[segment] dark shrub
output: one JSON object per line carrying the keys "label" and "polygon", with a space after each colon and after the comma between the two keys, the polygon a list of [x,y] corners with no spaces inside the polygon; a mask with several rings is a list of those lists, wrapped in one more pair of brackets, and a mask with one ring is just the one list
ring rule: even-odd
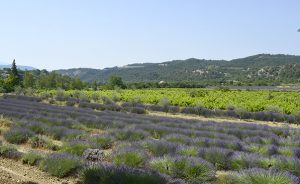
{"label": "dark shrub", "polygon": [[128,167],[122,166],[105,165],[106,166],[98,166],[85,169],[82,174],[82,179],[84,184],[166,184],[167,180],[163,177],[162,176],[155,173],[147,172],[142,170],[134,169]]}

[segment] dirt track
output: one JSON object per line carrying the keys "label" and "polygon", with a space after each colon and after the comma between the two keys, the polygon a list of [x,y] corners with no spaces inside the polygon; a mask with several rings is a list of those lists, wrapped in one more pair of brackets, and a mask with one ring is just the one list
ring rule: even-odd
{"label": "dirt track", "polygon": [[158,116],[175,118],[179,118],[191,120],[192,120],[211,121],[219,123],[226,122],[239,123],[254,124],[263,125],[267,125],[273,127],[278,127],[287,126],[293,128],[300,128],[300,126],[296,124],[291,124],[280,122],[263,121],[247,119],[243,120],[243,119],[232,118],[222,117],[206,117],[194,115],[186,114],[179,114],[181,113],[173,114],[168,114],[161,112],[155,112],[151,111],[149,114],[149,115],[154,116]]}

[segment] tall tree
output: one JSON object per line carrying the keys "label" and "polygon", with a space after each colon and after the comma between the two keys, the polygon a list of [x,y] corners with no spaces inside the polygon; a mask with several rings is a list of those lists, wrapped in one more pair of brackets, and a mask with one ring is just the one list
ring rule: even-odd
{"label": "tall tree", "polygon": [[94,80],[92,84],[92,87],[95,92],[98,88],[98,85],[96,81]]}
{"label": "tall tree", "polygon": [[19,75],[16,64],[15,60],[14,58],[11,69],[11,73],[15,78],[20,79],[20,75]]}
{"label": "tall tree", "polygon": [[23,84],[25,88],[29,88],[29,87],[33,88],[35,83],[35,81],[34,77],[32,73],[28,71],[26,71],[24,75],[24,77]]}
{"label": "tall tree", "polygon": [[84,85],[82,81],[78,78],[77,77],[71,80],[71,88],[74,89],[80,90],[83,89]]}
{"label": "tall tree", "polygon": [[125,88],[125,86],[121,77],[112,75],[113,76],[110,76],[108,81],[107,86],[109,89],[114,89],[115,87],[124,88]]}
{"label": "tall tree", "polygon": [[11,92],[9,91],[13,91],[16,86],[20,85],[20,83],[21,79],[17,69],[17,67],[14,59],[13,61],[10,72],[9,77],[5,79],[5,87],[6,91]]}

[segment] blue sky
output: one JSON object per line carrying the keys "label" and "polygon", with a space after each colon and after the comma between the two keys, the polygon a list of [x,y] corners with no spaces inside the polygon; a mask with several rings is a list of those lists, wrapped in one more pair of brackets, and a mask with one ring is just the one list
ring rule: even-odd
{"label": "blue sky", "polygon": [[15,57],[17,64],[49,69],[84,67],[100,68],[125,65],[130,63],[143,62],[161,62],[176,59],[198,58],[213,59],[232,59],[260,53],[275,53],[300,55],[300,33],[296,31],[300,26],[300,0],[183,0],[41,0],[0,0],[0,63],[10,63]]}

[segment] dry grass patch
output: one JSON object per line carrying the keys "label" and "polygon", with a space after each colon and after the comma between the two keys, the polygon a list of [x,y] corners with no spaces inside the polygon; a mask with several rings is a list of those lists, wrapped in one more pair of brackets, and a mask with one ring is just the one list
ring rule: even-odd
{"label": "dry grass patch", "polygon": [[2,115],[0,115],[0,127],[10,127],[12,125],[12,121],[10,119],[6,118]]}

